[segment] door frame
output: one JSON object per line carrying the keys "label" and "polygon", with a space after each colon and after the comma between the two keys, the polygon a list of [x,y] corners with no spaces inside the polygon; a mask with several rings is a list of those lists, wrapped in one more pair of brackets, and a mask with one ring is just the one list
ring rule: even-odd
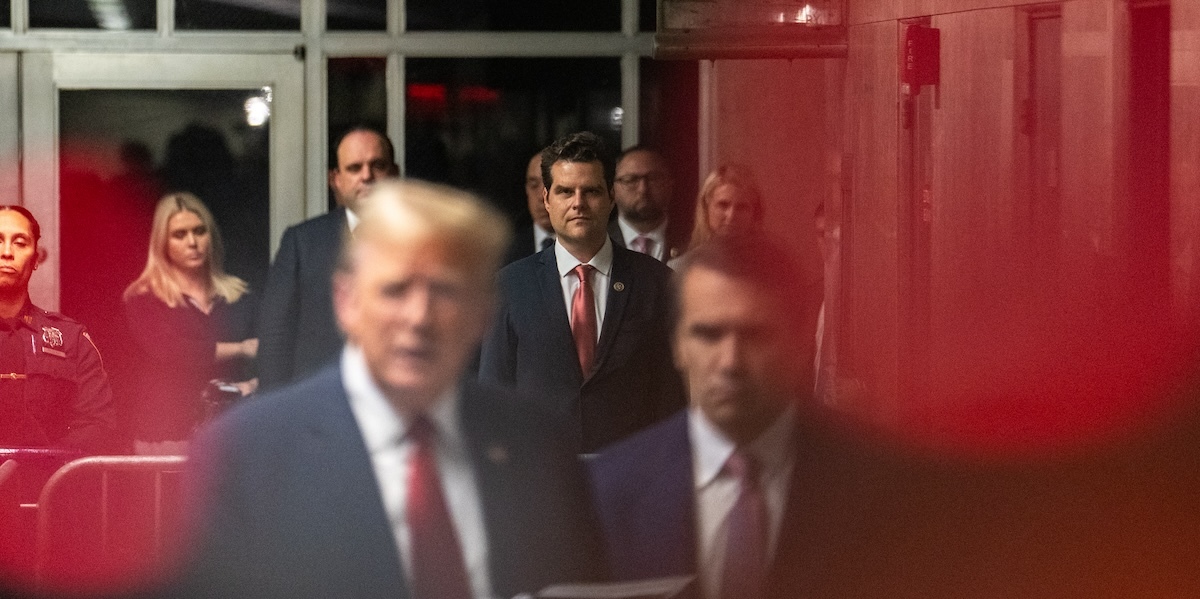
{"label": "door frame", "polygon": [[154,90],[272,88],[269,182],[270,245],[272,256],[286,227],[306,218],[305,157],[304,63],[291,55],[263,54],[182,54],[29,52],[21,55],[22,98],[21,105],[23,172],[23,203],[40,219],[43,235],[39,245],[49,253],[38,274],[30,280],[30,295],[36,305],[57,311],[60,301],[60,271],[59,91],[91,89]]}

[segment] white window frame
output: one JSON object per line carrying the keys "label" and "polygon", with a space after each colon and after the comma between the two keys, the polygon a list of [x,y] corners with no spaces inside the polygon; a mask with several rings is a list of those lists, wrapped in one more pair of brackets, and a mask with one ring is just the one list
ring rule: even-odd
{"label": "white window frame", "polygon": [[[638,32],[638,0],[621,0],[621,30],[612,32],[517,32],[405,31],[403,0],[387,1],[387,32],[326,32],[325,27],[325,0],[301,0],[301,30],[296,32],[250,31],[195,32],[174,30],[175,0],[157,0],[157,30],[123,31],[29,29],[27,3],[40,0],[11,0],[12,30],[0,30],[0,55],[9,52],[78,52],[225,54],[292,54],[302,47],[305,61],[305,111],[306,169],[305,218],[326,212],[327,101],[326,94],[328,58],[367,56],[387,57],[388,133],[396,142],[397,162],[404,164],[404,58],[411,57],[479,58],[486,57],[611,57],[620,59],[623,118],[621,138],[625,148],[639,140],[639,59],[653,55],[654,34]],[[0,93],[0,120],[19,118],[18,108],[6,105],[6,98]],[[6,132],[0,128],[0,153],[4,150]],[[0,83],[5,83],[4,63],[0,60]]]}

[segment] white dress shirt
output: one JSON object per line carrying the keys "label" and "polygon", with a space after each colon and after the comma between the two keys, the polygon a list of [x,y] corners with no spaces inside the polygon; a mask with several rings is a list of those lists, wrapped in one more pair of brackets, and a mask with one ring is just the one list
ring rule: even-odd
{"label": "white dress shirt", "polygon": [[[372,378],[360,348],[347,344],[342,353],[341,362],[343,384],[371,461],[385,511],[390,522],[406,577],[411,580],[411,535],[405,517],[409,460],[414,445],[407,436],[409,424],[392,406]],[[439,476],[462,551],[473,596],[478,599],[492,598],[488,556],[488,547],[480,497],[466,441],[458,421],[458,388],[450,388],[426,415],[437,430],[436,456]]]}
{"label": "white dress shirt", "polygon": [[[741,492],[737,479],[723,472],[724,465],[735,449],[735,444],[716,428],[698,409],[693,407],[689,411],[689,429],[693,464],[700,585],[703,597],[714,598],[719,595],[728,534],[728,517]],[[795,408],[789,406],[779,418],[747,447],[761,465],[759,483],[766,501],[768,513],[768,565],[775,553],[795,462],[794,440]]]}
{"label": "white dress shirt", "polygon": [[555,235],[553,231],[544,229],[538,225],[535,224],[532,228],[534,233],[534,243],[535,253],[539,252],[543,249],[543,245],[544,240],[549,239],[552,241],[555,239]]}
{"label": "white dress shirt", "polygon": [[662,262],[666,249],[666,239],[665,234],[667,226],[667,221],[665,220],[657,227],[649,232],[645,233],[641,233],[634,228],[622,215],[618,214],[617,222],[623,238],[625,247],[632,249],[634,246],[633,241],[640,235],[652,240],[654,244],[653,250],[647,254]]}
{"label": "white dress shirt", "polygon": [[[596,268],[591,277],[591,281],[596,312],[596,331],[598,340],[602,332],[611,275],[613,250],[611,240],[606,235],[604,245],[587,263]],[[582,263],[560,244],[556,240],[554,248],[557,266],[562,286],[566,311],[570,320],[572,312],[572,300],[580,283],[573,270]]]}
{"label": "white dress shirt", "polygon": [[353,211],[346,207],[346,213],[348,229],[352,234],[357,227],[360,221],[359,216]]}

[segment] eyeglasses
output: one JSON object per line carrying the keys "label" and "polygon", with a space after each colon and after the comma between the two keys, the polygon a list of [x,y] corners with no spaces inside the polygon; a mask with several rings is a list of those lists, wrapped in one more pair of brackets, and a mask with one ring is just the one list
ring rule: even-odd
{"label": "eyeglasses", "polygon": [[652,172],[644,174],[632,174],[623,176],[616,178],[615,182],[623,187],[631,189],[636,188],[643,180],[649,185],[660,183],[666,180],[667,176],[664,172]]}

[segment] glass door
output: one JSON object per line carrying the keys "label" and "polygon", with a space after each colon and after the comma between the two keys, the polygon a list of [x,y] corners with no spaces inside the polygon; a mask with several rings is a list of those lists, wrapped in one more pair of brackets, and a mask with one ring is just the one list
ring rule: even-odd
{"label": "glass door", "polygon": [[154,203],[166,191],[188,191],[200,197],[212,210],[225,240],[227,269],[261,290],[270,256],[285,227],[305,218],[303,63],[288,55],[231,55],[32,53],[23,55],[23,201],[41,221],[48,258],[30,284],[34,302],[82,321],[102,341],[107,323],[120,320],[121,291],[144,267]]}

